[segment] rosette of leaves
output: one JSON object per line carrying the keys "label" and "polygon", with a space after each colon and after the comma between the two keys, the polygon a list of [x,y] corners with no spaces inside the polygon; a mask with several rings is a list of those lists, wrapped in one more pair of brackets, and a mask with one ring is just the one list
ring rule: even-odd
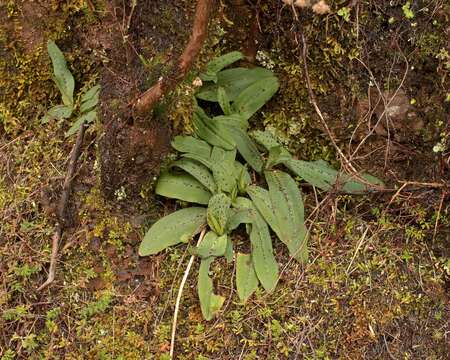
{"label": "rosette of leaves", "polygon": [[[292,174],[325,191],[339,185],[347,193],[363,193],[369,191],[371,183],[382,184],[377,178],[366,175],[364,184],[334,169],[324,161],[308,162],[294,159],[290,153],[277,142],[276,138],[266,131],[248,131],[248,121],[278,90],[278,80],[272,72],[261,68],[224,68],[242,57],[241,53],[233,52],[212,61],[203,77],[205,84],[196,95],[201,100],[219,103],[223,113],[212,117],[197,104],[192,119],[194,134],[175,137],[171,146],[179,153],[179,157],[159,177],[155,190],[156,194],[196,205],[181,209],[157,221],[147,232],[139,248],[139,255],[144,256],[155,254],[171,246],[181,243],[187,243],[204,229],[206,234],[200,243],[191,247],[191,253],[199,258],[198,291],[202,313],[205,319],[210,320],[223,304],[225,298],[213,292],[213,282],[209,275],[210,267],[215,258],[223,256],[229,261],[236,260],[236,289],[241,302],[245,302],[260,284],[268,292],[273,291],[278,281],[279,269],[273,252],[271,230],[287,248],[291,256],[303,264],[308,260],[308,232],[306,227],[302,192]],[[233,236],[236,231],[245,231],[248,237],[250,254],[238,253],[234,256]]]}
{"label": "rosette of leaves", "polygon": [[66,131],[65,136],[68,137],[76,133],[83,122],[87,124],[93,122],[97,116],[96,107],[99,101],[100,85],[95,85],[80,94],[75,98],[74,95],[75,82],[72,74],[67,66],[65,58],[63,54],[54,41],[49,40],[47,44],[47,50],[52,62],[53,68],[53,79],[61,95],[63,103],[52,107],[47,112],[41,119],[41,123],[45,124],[51,120],[61,120],[74,118],[71,127]]}

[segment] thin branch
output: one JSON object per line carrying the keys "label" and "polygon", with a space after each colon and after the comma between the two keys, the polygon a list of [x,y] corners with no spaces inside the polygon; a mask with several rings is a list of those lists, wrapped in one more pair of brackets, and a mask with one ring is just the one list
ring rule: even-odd
{"label": "thin branch", "polygon": [[194,61],[201,49],[206,38],[208,25],[212,7],[212,0],[198,0],[196,8],[192,32],[191,36],[183,52],[173,70],[168,73],[175,75],[160,78],[157,83],[141,95],[136,101],[133,106],[135,114],[144,114],[150,111],[161,99],[166,93],[170,91],[182,80],[183,80],[191,68]]}
{"label": "thin branch", "polygon": [[83,142],[85,130],[85,126],[84,122],[80,126],[76,141],[72,148],[67,173],[64,182],[62,192],[57,209],[57,222],[55,231],[52,238],[52,249],[49,270],[48,279],[36,290],[41,291],[53,282],[55,278],[56,269],[56,265],[58,254],[59,245],[64,229],[67,224],[67,220],[66,216],[68,203],[72,187],[77,161],[81,152],[81,146]]}

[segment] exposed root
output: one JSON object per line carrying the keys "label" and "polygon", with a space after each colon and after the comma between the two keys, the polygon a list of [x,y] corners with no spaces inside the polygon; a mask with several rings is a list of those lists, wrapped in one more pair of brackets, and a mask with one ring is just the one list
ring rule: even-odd
{"label": "exposed root", "polygon": [[[170,359],[173,359],[174,350],[175,344],[175,340],[177,320],[181,298],[184,286],[186,282],[195,258],[192,254],[189,261],[185,271],[181,282],[176,300],[172,328],[171,340],[170,349],[169,356],[170,354]],[[201,243],[206,232],[206,229],[203,229],[198,239],[197,246]]]}
{"label": "exposed root", "polygon": [[62,193],[57,208],[57,222],[55,231],[52,238],[52,249],[49,270],[48,279],[36,290],[40,291],[50,285],[55,280],[56,267],[59,245],[64,229],[67,224],[67,220],[66,216],[68,203],[72,187],[77,161],[81,152],[81,146],[83,142],[85,130],[84,121],[80,126],[76,141],[71,151],[70,159],[66,176],[64,181]]}
{"label": "exposed root", "polygon": [[212,0],[198,0],[196,8],[191,37],[177,63],[169,73],[173,75],[160,78],[157,83],[145,92],[137,99],[133,105],[133,109],[136,114],[144,114],[149,112],[161,99],[166,93],[172,90],[182,80],[183,80],[191,68],[196,57],[199,53],[207,36],[207,30],[212,7]]}

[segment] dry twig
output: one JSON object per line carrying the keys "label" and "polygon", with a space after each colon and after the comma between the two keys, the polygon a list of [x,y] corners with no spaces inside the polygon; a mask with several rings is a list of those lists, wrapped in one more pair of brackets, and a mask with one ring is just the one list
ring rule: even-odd
{"label": "dry twig", "polygon": [[141,95],[136,101],[133,106],[135,113],[140,114],[144,114],[150,111],[161,99],[165,94],[173,89],[188,73],[206,38],[208,25],[212,6],[212,0],[198,0],[196,8],[191,37],[183,52],[173,70],[169,72],[174,75],[160,78],[157,83]]}
{"label": "dry twig", "polygon": [[67,220],[66,216],[68,203],[72,187],[77,161],[81,152],[81,146],[83,142],[85,130],[84,121],[80,126],[76,141],[71,151],[67,173],[64,182],[61,196],[57,208],[57,219],[56,228],[52,240],[52,249],[49,270],[48,278],[37,290],[39,291],[45,288],[54,281],[56,270],[56,264],[58,253],[59,245],[62,235],[64,229],[67,224]]}

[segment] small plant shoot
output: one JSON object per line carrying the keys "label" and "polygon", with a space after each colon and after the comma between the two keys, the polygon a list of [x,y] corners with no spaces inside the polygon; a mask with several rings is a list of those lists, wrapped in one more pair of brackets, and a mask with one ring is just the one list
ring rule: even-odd
{"label": "small plant shoot", "polygon": [[[248,131],[248,119],[256,114],[278,90],[278,79],[271,71],[261,68],[225,68],[243,57],[240,52],[233,52],[212,61],[207,68],[207,72],[200,77],[206,82],[195,96],[205,102],[217,102],[223,114],[214,116],[209,115],[206,110],[197,105],[193,115],[194,135],[176,136],[171,145],[180,155],[159,178],[156,187],[156,194],[189,203],[194,206],[181,209],[159,220],[149,229],[140,246],[139,253],[143,256],[155,254],[171,246],[181,243],[187,243],[203,230],[206,234],[197,245],[190,249],[192,254],[199,258],[198,293],[202,315],[207,320],[213,319],[226,299],[214,293],[210,270],[215,258],[223,256],[229,261],[236,260],[236,290],[241,303],[247,301],[260,284],[268,293],[275,289],[279,275],[279,267],[274,255],[272,240],[272,233],[286,246],[291,257],[302,263],[308,262],[308,237],[302,192],[293,176],[301,179],[322,190],[337,188],[346,193],[359,194],[370,191],[370,184],[382,185],[381,181],[369,175],[362,175],[364,183],[334,169],[324,161],[309,162],[295,159],[268,131]],[[234,237],[237,232],[246,233],[249,252],[234,254]]]}

